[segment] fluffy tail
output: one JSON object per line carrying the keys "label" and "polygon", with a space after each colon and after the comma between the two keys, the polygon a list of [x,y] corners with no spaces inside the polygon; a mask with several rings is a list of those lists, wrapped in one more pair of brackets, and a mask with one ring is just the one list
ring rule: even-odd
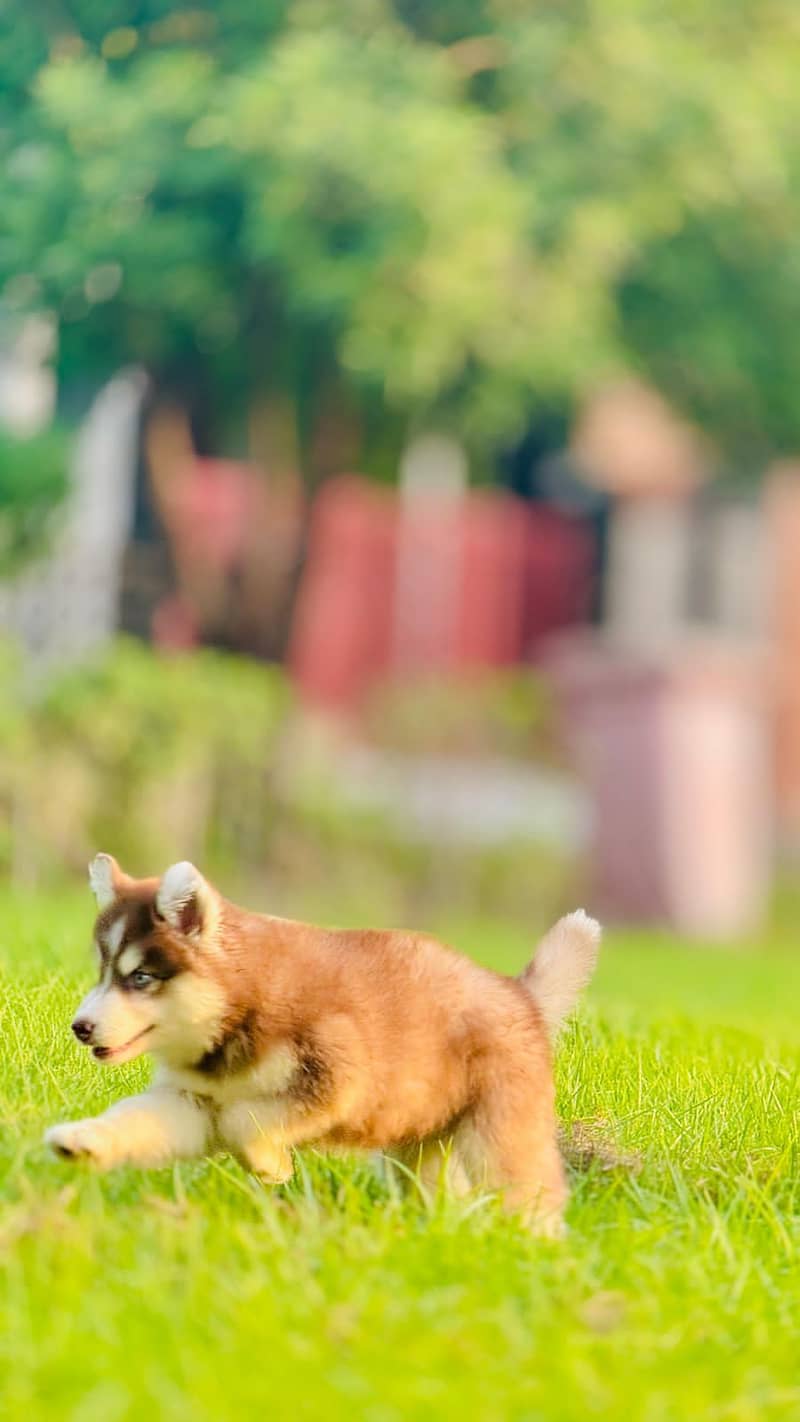
{"label": "fluffy tail", "polygon": [[555,1037],[565,1018],[573,1009],[581,992],[590,980],[596,963],[602,932],[600,925],[581,909],[560,919],[541,941],[534,959],[521,976],[520,980],[535,999],[551,1038]]}

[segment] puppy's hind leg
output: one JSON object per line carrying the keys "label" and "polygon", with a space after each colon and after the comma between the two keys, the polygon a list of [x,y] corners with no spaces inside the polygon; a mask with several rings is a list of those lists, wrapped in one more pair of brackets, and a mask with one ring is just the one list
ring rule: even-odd
{"label": "puppy's hind leg", "polygon": [[410,1185],[417,1180],[424,1195],[432,1200],[441,1189],[451,1198],[461,1198],[470,1192],[471,1183],[454,1138],[433,1138],[417,1143],[412,1143],[395,1149],[389,1153],[389,1159],[397,1162],[401,1165],[404,1184]]}
{"label": "puppy's hind leg", "polygon": [[544,1086],[539,1075],[532,1073],[487,1085],[472,1110],[457,1129],[456,1146],[475,1187],[500,1192],[503,1205],[512,1212],[519,1213],[534,1232],[544,1237],[559,1238],[564,1234],[563,1210],[567,1197],[565,1174],[558,1146],[552,1087]]}

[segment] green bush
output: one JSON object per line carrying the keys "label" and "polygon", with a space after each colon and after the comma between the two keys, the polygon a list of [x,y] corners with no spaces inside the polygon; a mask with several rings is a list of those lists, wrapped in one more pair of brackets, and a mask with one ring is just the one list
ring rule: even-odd
{"label": "green bush", "polygon": [[386,685],[369,701],[363,726],[372,743],[383,748],[404,753],[462,755],[505,755],[550,763],[558,759],[553,710],[549,688],[532,669],[478,670],[452,678],[422,678],[408,683]]}
{"label": "green bush", "polygon": [[0,431],[0,575],[9,575],[44,548],[69,485],[69,437],[57,427],[27,438],[17,438]]}
{"label": "green bush", "polygon": [[282,670],[210,651],[163,657],[144,645],[122,639],[101,659],[61,676],[34,705],[23,701],[19,664],[9,652],[0,656],[0,875],[36,885],[66,875],[84,875],[86,863],[100,848],[112,853],[134,874],[158,873],[176,859],[191,858],[251,903],[292,915],[301,901],[357,920],[431,922],[444,910],[467,917],[477,913],[545,920],[566,903],[572,868],[556,851],[530,842],[495,846],[432,845],[415,840],[377,812],[350,803],[337,772],[337,737],[320,736],[295,702]]}
{"label": "green bush", "polygon": [[160,656],[134,641],[121,640],[104,659],[66,674],[30,710],[26,722],[31,745],[21,793],[27,810],[27,855],[34,863],[57,861],[66,869],[77,868],[98,848],[107,848],[142,872],[154,872],[172,857],[195,857],[205,863],[237,858],[252,864],[264,859],[270,825],[268,775],[275,758],[275,741],[285,721],[290,699],[284,677],[273,669],[206,650],[189,656]]}

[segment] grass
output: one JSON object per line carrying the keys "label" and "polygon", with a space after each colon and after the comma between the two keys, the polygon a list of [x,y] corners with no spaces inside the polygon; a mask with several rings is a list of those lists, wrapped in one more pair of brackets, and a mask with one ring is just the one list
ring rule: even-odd
{"label": "grass", "polygon": [[[103,1073],[68,1038],[69,1013],[88,979],[89,902],[68,896],[25,903],[6,897],[0,903],[0,1357],[4,1417],[119,1422],[147,1417],[191,1422],[253,1416],[391,1422],[452,1416],[489,1422],[592,1418],[756,1422],[800,1416],[798,1365],[798,1098],[800,963],[783,932],[767,950],[696,950],[663,938],[613,936],[581,1017],[564,1041],[557,1066],[561,1109],[566,1120],[604,1120],[619,1147],[641,1156],[641,1169],[591,1170],[574,1179],[569,1240],[561,1245],[536,1243],[489,1202],[468,1205],[399,1197],[369,1163],[304,1155],[293,1184],[277,1193],[260,1187],[226,1159],[151,1173],[123,1170],[102,1178],[50,1159],[40,1144],[45,1125],[102,1106],[147,1079],[142,1063]],[[525,934],[472,924],[456,940],[485,961],[516,970],[531,950]]]}

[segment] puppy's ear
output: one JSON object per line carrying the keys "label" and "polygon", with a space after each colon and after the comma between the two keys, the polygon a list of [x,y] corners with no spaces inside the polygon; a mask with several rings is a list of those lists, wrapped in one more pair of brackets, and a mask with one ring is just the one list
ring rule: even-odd
{"label": "puppy's ear", "polygon": [[89,866],[89,883],[100,912],[110,906],[117,897],[127,877],[120,869],[116,861],[110,854],[98,853]]}
{"label": "puppy's ear", "polygon": [[215,895],[210,886],[193,864],[185,861],[172,865],[162,877],[156,896],[155,905],[157,913],[172,927],[185,936],[196,939],[201,939],[212,924],[215,908]]}

